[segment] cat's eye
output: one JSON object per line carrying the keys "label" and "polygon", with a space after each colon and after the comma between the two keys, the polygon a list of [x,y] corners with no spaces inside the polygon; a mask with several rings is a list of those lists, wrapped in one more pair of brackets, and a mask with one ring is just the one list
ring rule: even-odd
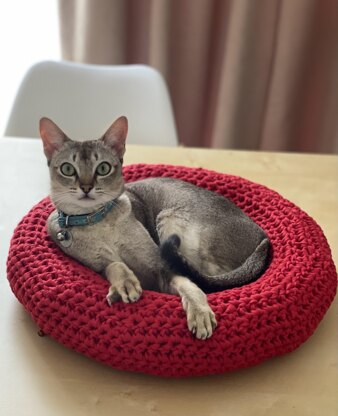
{"label": "cat's eye", "polygon": [[105,176],[109,174],[111,171],[112,167],[109,163],[105,162],[103,162],[99,164],[96,169],[96,173],[101,176]]}
{"label": "cat's eye", "polygon": [[76,172],[76,171],[73,165],[69,163],[66,162],[61,165],[60,169],[63,175],[68,176],[74,176]]}

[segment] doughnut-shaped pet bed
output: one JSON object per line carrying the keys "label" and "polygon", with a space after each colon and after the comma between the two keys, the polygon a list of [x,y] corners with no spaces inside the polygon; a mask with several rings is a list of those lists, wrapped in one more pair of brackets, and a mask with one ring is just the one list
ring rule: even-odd
{"label": "doughnut-shaped pet bed", "polygon": [[336,292],[337,278],[329,247],[321,229],[307,214],[275,192],[265,187],[241,178],[200,169],[158,165],[134,165],[124,168],[125,181],[133,181],[148,177],[168,176],[182,179],[219,193],[231,199],[267,232],[272,244],[272,260],[267,270],[257,281],[245,286],[207,295],[209,302],[217,317],[218,325],[212,337],[207,340],[198,340],[188,331],[185,314],[178,296],[145,291],[139,301],[133,304],[116,303],[109,307],[106,301],[108,282],[97,274],[62,253],[46,234],[46,221],[53,207],[49,199],[45,199],[32,208],[16,228],[11,243],[8,260],[8,277],[12,290],[42,331],[68,347],[115,368],[165,376],[193,376],[219,373],[255,365],[269,358],[290,352],[298,347],[312,335],[333,300]]}

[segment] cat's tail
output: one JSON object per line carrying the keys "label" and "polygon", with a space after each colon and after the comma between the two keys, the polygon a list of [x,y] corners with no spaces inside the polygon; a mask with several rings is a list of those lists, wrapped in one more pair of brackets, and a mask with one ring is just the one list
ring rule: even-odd
{"label": "cat's tail", "polygon": [[173,234],[165,241],[161,245],[161,256],[167,263],[172,271],[188,277],[200,287],[203,291],[207,292],[217,291],[241,286],[256,280],[263,272],[267,265],[269,248],[270,244],[268,238],[263,239],[252,254],[237,268],[221,275],[212,276],[203,274],[196,270],[181,253],[179,249],[181,242],[180,238],[177,234]]}

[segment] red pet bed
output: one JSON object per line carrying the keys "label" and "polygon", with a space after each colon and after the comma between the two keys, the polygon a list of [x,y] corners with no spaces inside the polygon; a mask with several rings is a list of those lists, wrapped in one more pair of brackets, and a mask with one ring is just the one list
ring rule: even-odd
{"label": "red pet bed", "polygon": [[124,174],[127,181],[133,181],[148,177],[169,176],[182,179],[217,192],[231,199],[268,233],[272,246],[272,261],[266,272],[254,283],[238,288],[208,295],[209,302],[217,317],[218,325],[212,337],[206,341],[198,340],[188,331],[185,314],[178,296],[145,291],[139,301],[134,304],[117,303],[109,307],[105,299],[109,284],[97,274],[63,254],[46,234],[46,221],[53,207],[48,197],[36,205],[23,219],[14,232],[8,259],[8,277],[12,290],[42,331],[68,347],[115,368],[165,376],[193,376],[219,373],[255,365],[271,357],[291,352],[309,338],[316,328],[330,305],[336,293],[337,277],[329,247],[321,229],[307,214],[272,190],[241,178],[200,169],[158,165],[135,165],[124,168]]}

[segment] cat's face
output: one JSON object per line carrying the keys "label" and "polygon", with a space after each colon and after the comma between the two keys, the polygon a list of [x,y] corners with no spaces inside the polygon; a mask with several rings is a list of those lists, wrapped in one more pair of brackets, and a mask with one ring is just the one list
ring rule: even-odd
{"label": "cat's face", "polygon": [[92,212],[98,209],[106,203],[119,197],[123,191],[124,183],[122,175],[122,159],[125,147],[125,142],[127,131],[127,119],[121,116],[107,131],[101,139],[82,142],[70,140],[51,120],[43,118],[40,122],[40,133],[43,140],[45,153],[48,161],[51,181],[51,198],[57,209],[69,214],[83,214]]}

